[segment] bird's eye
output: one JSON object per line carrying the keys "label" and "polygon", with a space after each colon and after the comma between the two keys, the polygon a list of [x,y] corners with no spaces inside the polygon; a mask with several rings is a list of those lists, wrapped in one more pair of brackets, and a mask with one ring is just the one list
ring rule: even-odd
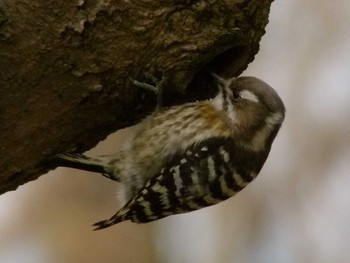
{"label": "bird's eye", "polygon": [[236,100],[240,98],[240,93],[237,91],[233,91],[233,99]]}

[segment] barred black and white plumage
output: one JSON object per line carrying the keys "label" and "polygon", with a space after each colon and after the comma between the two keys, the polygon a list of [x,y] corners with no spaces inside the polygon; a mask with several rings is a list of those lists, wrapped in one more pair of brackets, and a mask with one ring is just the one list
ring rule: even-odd
{"label": "barred black and white plumage", "polygon": [[[231,138],[211,138],[185,151],[185,154],[176,155],[172,159],[156,176],[151,178],[139,192],[114,216],[110,219],[94,224],[100,228],[104,228],[125,220],[130,220],[137,223],[144,223],[165,217],[174,214],[184,213],[216,204],[232,196],[241,190],[252,181],[260,170],[265,160],[261,159],[259,155],[253,152],[246,152],[246,150],[235,144]],[[239,164],[235,167],[233,164]]]}
{"label": "barred black and white plumage", "polygon": [[126,204],[111,218],[94,224],[99,230],[126,220],[138,223],[150,222],[171,215],[184,213],[216,204],[232,196],[241,190],[253,180],[260,171],[267,158],[273,141],[284,119],[285,109],[282,101],[274,90],[261,80],[251,77],[242,77],[226,80],[219,78],[219,94],[212,100],[184,104],[155,112],[140,123],[138,131],[129,148],[111,155],[92,158],[81,155],[59,155],[61,165],[76,168],[103,173],[107,177],[121,183],[124,187]]}

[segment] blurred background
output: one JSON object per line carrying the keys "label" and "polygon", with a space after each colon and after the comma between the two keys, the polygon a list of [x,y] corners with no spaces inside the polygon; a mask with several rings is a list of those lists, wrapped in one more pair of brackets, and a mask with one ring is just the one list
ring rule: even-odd
{"label": "blurred background", "polygon": [[[140,225],[125,222],[103,231],[93,232],[90,224],[113,215],[120,206],[116,200],[117,184],[96,174],[61,168],[49,173],[38,180],[22,186],[16,191],[0,195],[0,263],[113,262],[150,262],[199,263],[227,262],[250,263],[350,262],[350,28],[350,1],[344,0],[327,1],[323,0],[280,0],[273,3],[267,32],[261,43],[261,50],[244,75],[252,75],[263,79],[278,91],[287,106],[286,121],[275,141],[270,157],[256,180],[234,198],[215,206],[192,213],[170,217],[150,224]],[[125,129],[109,137],[88,153],[94,155],[111,153],[123,142],[132,135],[132,129]]]}

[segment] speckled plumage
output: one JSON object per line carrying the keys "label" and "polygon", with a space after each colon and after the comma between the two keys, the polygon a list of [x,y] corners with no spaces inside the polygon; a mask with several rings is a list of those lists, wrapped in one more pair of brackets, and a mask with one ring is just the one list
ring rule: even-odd
{"label": "speckled plumage", "polygon": [[269,153],[273,141],[283,121],[285,111],[283,102],[272,88],[257,78],[249,77],[243,77],[226,80],[219,78],[219,94],[212,100],[184,104],[156,111],[141,122],[138,126],[138,130],[129,148],[111,155],[94,158],[90,158],[79,155],[59,155],[60,159],[66,162],[62,165],[104,173],[107,177],[120,182],[124,187],[124,196],[127,203],[112,218],[96,223],[97,229],[104,228],[125,220],[130,220],[138,223],[149,222],[170,215],[187,212],[215,204],[232,196],[243,188],[254,179],[261,169]]}

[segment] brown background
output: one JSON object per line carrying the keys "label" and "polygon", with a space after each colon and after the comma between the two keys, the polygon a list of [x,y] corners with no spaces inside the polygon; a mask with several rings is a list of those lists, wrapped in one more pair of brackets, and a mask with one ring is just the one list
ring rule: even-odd
{"label": "brown background", "polygon": [[[65,169],[59,169],[0,197],[0,262],[138,262],[161,262],[188,263],[237,262],[241,263],[258,262],[313,262],[317,263],[340,262],[350,262],[350,190],[350,120],[350,59],[349,46],[350,2],[345,0],[328,1],[322,0],[291,1],[274,1],[266,34],[263,39],[260,52],[245,74],[260,77],[277,89],[287,106],[287,119],[275,143],[269,159],[258,179],[236,197],[214,207],[185,215],[171,217],[154,223],[143,225],[123,223],[107,230],[98,232],[91,231],[90,224],[113,214],[117,209],[115,184],[97,175]],[[131,134],[129,129],[119,136],[113,134],[89,153],[96,154],[109,153]]]}

